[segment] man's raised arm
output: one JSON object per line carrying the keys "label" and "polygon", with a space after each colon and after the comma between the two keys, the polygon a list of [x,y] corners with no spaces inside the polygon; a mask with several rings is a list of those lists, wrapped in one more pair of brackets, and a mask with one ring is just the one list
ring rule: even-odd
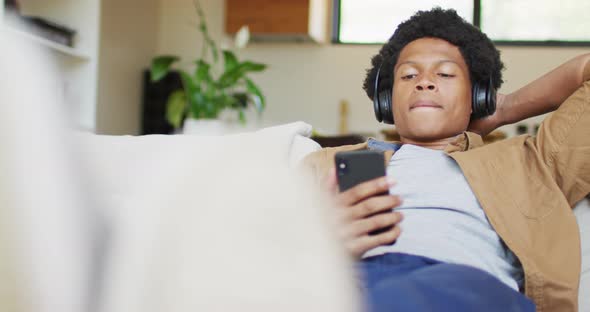
{"label": "man's raised arm", "polygon": [[585,54],[576,57],[570,60],[516,91],[508,95],[498,94],[497,99],[497,109],[495,114],[487,118],[473,120],[469,126],[469,130],[484,135],[503,125],[515,123],[525,119],[547,113],[555,110],[576,90],[586,81],[590,80],[590,54]]}
{"label": "man's raised arm", "polygon": [[507,124],[514,123],[527,118],[547,113],[555,110],[573,93],[586,81],[590,80],[590,54],[585,54],[576,57],[559,66],[546,74],[505,97],[503,105],[498,107],[500,118],[503,124]]}

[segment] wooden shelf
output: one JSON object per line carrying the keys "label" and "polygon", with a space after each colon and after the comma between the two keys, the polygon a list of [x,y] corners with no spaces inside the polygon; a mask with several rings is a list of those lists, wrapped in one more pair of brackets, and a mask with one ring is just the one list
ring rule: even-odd
{"label": "wooden shelf", "polygon": [[[31,43],[31,47],[42,49],[55,56],[54,63],[59,74],[58,82],[63,90],[63,111],[68,114],[70,123],[84,129],[94,129],[96,121],[98,65],[98,56],[101,0],[19,0],[20,6],[18,12],[5,6],[6,0],[0,0],[0,25],[7,34],[23,41]],[[73,47],[55,41],[45,37],[23,20],[21,16],[38,17],[75,30],[76,34],[76,39]]]}
{"label": "wooden shelf", "polygon": [[10,26],[6,26],[6,29],[16,35],[24,38],[31,41],[39,44],[52,50],[63,54],[67,56],[73,57],[82,61],[88,61],[92,58],[90,56],[75,49],[71,47],[57,43],[22,30],[16,29]]}

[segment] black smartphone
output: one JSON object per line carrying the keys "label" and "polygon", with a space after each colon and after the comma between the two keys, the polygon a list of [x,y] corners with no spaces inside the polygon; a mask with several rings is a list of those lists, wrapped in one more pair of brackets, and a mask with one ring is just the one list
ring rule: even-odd
{"label": "black smartphone", "polygon": [[[340,192],[343,192],[361,183],[380,177],[385,176],[386,172],[384,156],[382,152],[364,150],[362,151],[355,151],[339,152],[335,154],[335,163],[336,167],[338,184]],[[392,228],[391,226],[370,232],[369,235],[375,235],[387,231]],[[387,195],[388,191],[383,193],[378,195]],[[390,211],[384,211],[376,213],[386,213]]]}

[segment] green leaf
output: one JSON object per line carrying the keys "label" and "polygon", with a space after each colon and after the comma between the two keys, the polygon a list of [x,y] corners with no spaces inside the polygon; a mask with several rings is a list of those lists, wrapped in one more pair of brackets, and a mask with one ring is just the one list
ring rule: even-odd
{"label": "green leaf", "polygon": [[240,63],[240,66],[244,72],[259,72],[265,70],[267,67],[267,65],[261,63],[257,63],[249,61],[245,61],[245,62]]}
{"label": "green leaf", "polygon": [[206,92],[205,93],[206,98],[209,100],[214,99],[212,98],[216,97],[216,94],[218,90],[217,88],[210,87],[212,88],[208,88]]}
{"label": "green leaf", "polygon": [[162,79],[169,72],[171,65],[180,59],[176,56],[170,56],[161,56],[157,57],[152,60],[151,71],[151,81],[156,82]]}
{"label": "green leaf", "polygon": [[192,102],[193,98],[193,94],[200,92],[200,86],[196,85],[191,76],[186,72],[182,70],[179,70],[179,75],[180,73],[181,80],[185,94],[186,100],[187,98],[189,102]]}
{"label": "green leaf", "polygon": [[204,118],[212,119],[217,118],[217,117],[223,106],[223,99],[219,96],[205,96],[204,98],[202,114],[201,116]]}
{"label": "green leaf", "polygon": [[239,120],[241,124],[245,124],[246,123],[246,119],[245,114],[243,110],[239,110],[238,114]]}
{"label": "green leaf", "polygon": [[264,70],[266,67],[266,65],[258,63],[254,63],[249,61],[248,61],[237,64],[238,65],[230,70],[223,73],[219,79],[218,84],[223,88],[229,87],[235,85],[238,81],[244,77],[246,73],[251,72],[258,72]]}
{"label": "green leaf", "polygon": [[199,85],[202,81],[209,82],[213,79],[212,78],[210,74],[210,71],[211,65],[201,59],[200,59],[196,62],[197,66],[195,74],[196,81],[194,82]]}
{"label": "green leaf", "polygon": [[217,84],[221,88],[225,88],[230,87],[236,84],[236,83],[243,75],[240,71],[235,68],[234,70],[228,71],[223,73],[220,77]]}
{"label": "green leaf", "polygon": [[260,89],[253,81],[248,78],[245,78],[246,86],[247,91],[251,94],[253,95],[254,104],[257,111],[260,113],[265,109],[266,105],[266,100]]}
{"label": "green leaf", "polygon": [[186,105],[186,96],[184,90],[176,90],[168,97],[166,109],[166,118],[169,123],[175,128],[179,128],[182,122],[185,109]]}
{"label": "green leaf", "polygon": [[230,71],[234,69],[239,64],[237,58],[233,52],[226,50],[223,51],[224,60],[225,72]]}
{"label": "green leaf", "polygon": [[204,95],[200,92],[195,92],[191,94],[190,109],[190,113],[191,117],[198,119],[203,117],[204,112],[206,109],[206,100]]}
{"label": "green leaf", "polygon": [[199,84],[197,84],[191,75],[184,71],[181,70],[179,71],[184,89],[188,105],[188,110],[191,117],[196,118],[202,118],[206,111],[206,104],[207,100],[205,95]]}
{"label": "green leaf", "polygon": [[187,72],[183,70],[179,70],[179,72],[181,79],[182,84],[184,88],[188,93],[192,93],[194,91],[198,88],[196,84],[194,82],[192,78]]}

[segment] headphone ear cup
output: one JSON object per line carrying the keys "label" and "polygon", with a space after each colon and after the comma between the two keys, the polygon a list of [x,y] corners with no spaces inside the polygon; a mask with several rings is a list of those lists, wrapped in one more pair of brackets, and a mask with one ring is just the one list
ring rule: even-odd
{"label": "headphone ear cup", "polygon": [[378,122],[382,122],[383,118],[381,113],[380,102],[380,97],[381,95],[377,93],[376,92],[373,96],[373,101],[375,117],[376,118]]}
{"label": "headphone ear cup", "polygon": [[386,90],[379,91],[379,81],[381,68],[383,65],[382,63],[377,70],[374,86],[373,100],[375,116],[379,122],[383,122],[389,124],[394,124],[392,109],[392,89],[390,88],[384,89]]}
{"label": "headphone ear cup", "polygon": [[392,109],[391,90],[383,90],[374,95],[373,101],[374,107],[374,111],[377,121],[382,122],[389,124],[394,124]]}
{"label": "headphone ear cup", "polygon": [[490,78],[487,89],[486,96],[486,107],[487,115],[492,115],[495,113],[496,109],[496,102],[497,94],[496,90],[493,85],[491,78]]}
{"label": "headphone ear cup", "polygon": [[474,83],[472,89],[472,114],[471,118],[474,119],[482,118],[491,115],[495,112],[496,106],[496,91],[490,78],[488,83],[485,84],[481,83]]}
{"label": "headphone ear cup", "polygon": [[387,124],[394,124],[394,121],[392,109],[393,104],[392,101],[392,89],[387,89],[380,92],[379,93],[379,97],[380,111],[382,119],[383,122]]}

